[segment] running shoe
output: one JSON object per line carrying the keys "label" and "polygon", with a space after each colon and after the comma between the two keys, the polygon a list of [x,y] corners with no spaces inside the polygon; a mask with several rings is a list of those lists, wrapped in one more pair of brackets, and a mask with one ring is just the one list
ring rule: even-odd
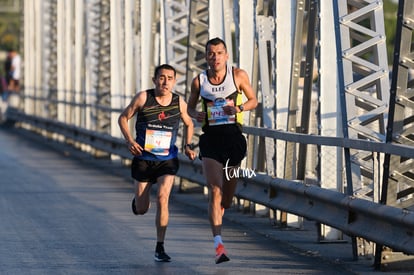
{"label": "running shoe", "polygon": [[223,245],[223,244],[220,243],[216,249],[216,256],[215,260],[216,264],[217,264],[231,260],[226,256],[227,252]]}
{"label": "running shoe", "polygon": [[138,215],[138,213],[136,209],[135,200],[135,196],[132,201],[132,206],[131,204],[132,210],[132,212],[136,215]]}
{"label": "running shoe", "polygon": [[170,262],[171,258],[163,251],[161,252],[155,252],[154,260],[158,262]]}

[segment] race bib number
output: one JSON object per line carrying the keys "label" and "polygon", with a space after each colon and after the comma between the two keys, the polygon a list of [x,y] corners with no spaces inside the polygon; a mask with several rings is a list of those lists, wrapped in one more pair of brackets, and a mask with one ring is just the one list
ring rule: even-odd
{"label": "race bib number", "polygon": [[234,106],[234,104],[233,100],[229,99],[218,99],[218,100],[211,102],[207,103],[207,115],[209,123],[210,126],[226,124],[234,124],[235,122],[235,115],[228,115],[224,112],[223,107],[226,106]]}
{"label": "race bib number", "polygon": [[168,131],[164,131],[147,129],[146,131],[145,144],[144,150],[145,150],[153,154],[162,156],[166,156],[169,154],[169,150],[172,136],[172,132]]}

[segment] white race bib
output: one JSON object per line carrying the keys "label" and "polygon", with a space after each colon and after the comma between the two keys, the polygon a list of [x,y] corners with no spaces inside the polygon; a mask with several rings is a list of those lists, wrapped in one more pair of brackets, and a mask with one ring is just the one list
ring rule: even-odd
{"label": "white race bib", "polygon": [[147,129],[146,131],[145,142],[144,150],[145,150],[153,154],[162,156],[166,156],[169,154],[169,150],[172,136],[172,132],[170,131],[164,131]]}
{"label": "white race bib", "polygon": [[210,127],[211,126],[225,124],[234,124],[235,122],[235,115],[228,115],[224,112],[223,107],[226,106],[234,106],[234,104],[233,100],[229,99],[218,99],[218,100],[210,102],[207,103],[207,115]]}

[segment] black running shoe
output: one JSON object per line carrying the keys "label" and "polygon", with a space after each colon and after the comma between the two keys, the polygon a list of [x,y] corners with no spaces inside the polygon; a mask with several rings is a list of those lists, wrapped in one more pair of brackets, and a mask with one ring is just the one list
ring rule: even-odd
{"label": "black running shoe", "polygon": [[132,201],[132,206],[131,204],[132,209],[132,212],[136,215],[138,215],[138,213],[136,209],[135,202],[135,196]]}
{"label": "black running shoe", "polygon": [[155,252],[154,260],[158,262],[170,262],[171,258],[163,251],[161,252]]}

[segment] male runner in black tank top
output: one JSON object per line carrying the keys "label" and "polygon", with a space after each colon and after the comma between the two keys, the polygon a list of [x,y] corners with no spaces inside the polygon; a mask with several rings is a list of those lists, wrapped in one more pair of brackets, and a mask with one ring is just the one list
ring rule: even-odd
{"label": "male runner in black tank top", "polygon": [[[132,201],[132,212],[137,215],[143,215],[148,211],[150,204],[150,192],[152,183],[158,184],[156,221],[157,239],[154,260],[160,262],[169,262],[170,258],[164,251],[164,242],[169,216],[168,204],[171,191],[174,181],[174,177],[178,170],[177,148],[175,144],[180,118],[187,128],[186,135],[186,142],[190,145],[193,134],[193,123],[187,112],[187,105],[184,100],[172,92],[176,82],[176,71],[172,66],[165,64],[156,68],[153,79],[156,88],[137,93],[131,102],[121,114],[118,120],[121,131],[127,142],[129,150],[134,157],[131,167],[131,173],[135,181],[135,195]],[[128,121],[136,115],[137,116],[136,125],[136,139],[131,136]],[[194,160],[196,155],[191,146],[185,146],[185,153],[189,159]]]}

